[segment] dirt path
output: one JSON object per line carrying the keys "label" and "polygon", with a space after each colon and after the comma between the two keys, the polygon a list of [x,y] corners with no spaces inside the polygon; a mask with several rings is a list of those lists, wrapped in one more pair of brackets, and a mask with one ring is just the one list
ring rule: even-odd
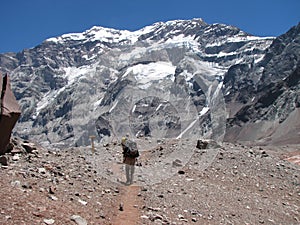
{"label": "dirt path", "polygon": [[118,200],[118,204],[114,209],[114,215],[116,215],[112,220],[112,225],[136,225],[141,223],[139,223],[140,217],[140,209],[142,206],[142,198],[138,196],[140,192],[141,188],[139,185],[133,184],[128,186],[122,181],[125,181],[125,173],[123,170],[124,164],[117,163],[112,166],[112,169],[114,173],[120,180],[119,182],[123,184],[119,187],[120,195],[120,196]]}
{"label": "dirt path", "polygon": [[140,191],[140,186],[132,185],[130,186],[123,186],[120,190],[120,194],[121,194],[119,210],[117,214],[117,215],[112,222],[113,225],[135,225],[139,224],[140,216],[140,212],[139,210],[142,205],[142,201],[141,199],[138,195]]}

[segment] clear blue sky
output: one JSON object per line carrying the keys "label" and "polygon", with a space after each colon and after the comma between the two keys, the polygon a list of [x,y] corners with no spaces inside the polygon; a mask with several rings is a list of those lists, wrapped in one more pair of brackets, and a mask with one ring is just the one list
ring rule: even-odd
{"label": "clear blue sky", "polygon": [[90,28],[95,25],[106,27],[119,29],[136,30],[155,22],[182,19],[202,18],[206,23],[222,23],[235,26],[249,33],[259,36],[277,36],[286,32],[293,26],[300,22],[300,0],[152,0],[150,1],[142,0],[45,0],[0,0],[0,53],[9,52],[9,51],[16,52],[33,47],[39,44],[47,38],[61,35],[67,33],[78,32],[82,32]]}

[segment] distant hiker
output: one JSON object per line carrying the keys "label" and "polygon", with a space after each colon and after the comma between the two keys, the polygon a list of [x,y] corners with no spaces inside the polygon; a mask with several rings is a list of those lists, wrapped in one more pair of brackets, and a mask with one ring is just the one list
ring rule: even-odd
{"label": "distant hiker", "polygon": [[138,156],[139,158],[139,153],[136,142],[129,140],[129,135],[126,135],[126,137],[122,137],[121,143],[123,150],[123,163],[125,164],[126,178],[126,184],[128,185],[133,183],[133,179],[135,167],[135,163],[136,163]]}

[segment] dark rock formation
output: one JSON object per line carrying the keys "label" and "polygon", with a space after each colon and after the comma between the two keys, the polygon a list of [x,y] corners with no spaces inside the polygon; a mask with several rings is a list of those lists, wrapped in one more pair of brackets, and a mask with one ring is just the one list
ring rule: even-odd
{"label": "dark rock formation", "polygon": [[0,104],[1,102],[0,121],[0,155],[6,153],[7,149],[7,147],[10,141],[11,133],[21,113],[19,106],[11,89],[10,80],[8,75],[7,75],[2,78],[2,76],[0,73],[0,87],[1,99]]}

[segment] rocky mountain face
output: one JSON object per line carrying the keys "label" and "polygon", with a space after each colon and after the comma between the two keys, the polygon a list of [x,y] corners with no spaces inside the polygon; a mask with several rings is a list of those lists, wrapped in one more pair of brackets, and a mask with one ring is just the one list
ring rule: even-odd
{"label": "rocky mountain face", "polygon": [[270,37],[264,38],[252,36],[235,27],[219,24],[208,24],[199,18],[191,20],[178,20],[154,24],[133,32],[129,31],[95,27],[82,33],[67,34],[49,39],[31,49],[26,49],[21,52],[0,54],[0,71],[10,74],[15,95],[22,108],[22,115],[15,130],[15,134],[26,139],[37,140],[44,145],[86,145],[90,143],[90,137],[95,136],[97,141],[113,139],[127,133],[136,136],[149,136],[156,139],[169,138],[211,138],[217,141],[254,141],[262,144],[299,142],[299,72],[299,35],[300,25],[293,27],[286,33],[276,38]]}
{"label": "rocky mountain face", "polygon": [[260,62],[250,66],[250,65],[241,64],[232,66],[225,75],[224,84],[229,92],[234,90],[233,86],[238,87],[239,93],[231,93],[225,97],[227,103],[232,106],[238,102],[240,106],[236,113],[231,116],[227,132],[227,136],[236,140],[256,141],[260,143],[282,144],[285,143],[299,143],[300,114],[299,107],[299,95],[300,65],[299,60],[300,54],[299,50],[300,44],[300,24],[292,28],[286,33],[275,39]]}

